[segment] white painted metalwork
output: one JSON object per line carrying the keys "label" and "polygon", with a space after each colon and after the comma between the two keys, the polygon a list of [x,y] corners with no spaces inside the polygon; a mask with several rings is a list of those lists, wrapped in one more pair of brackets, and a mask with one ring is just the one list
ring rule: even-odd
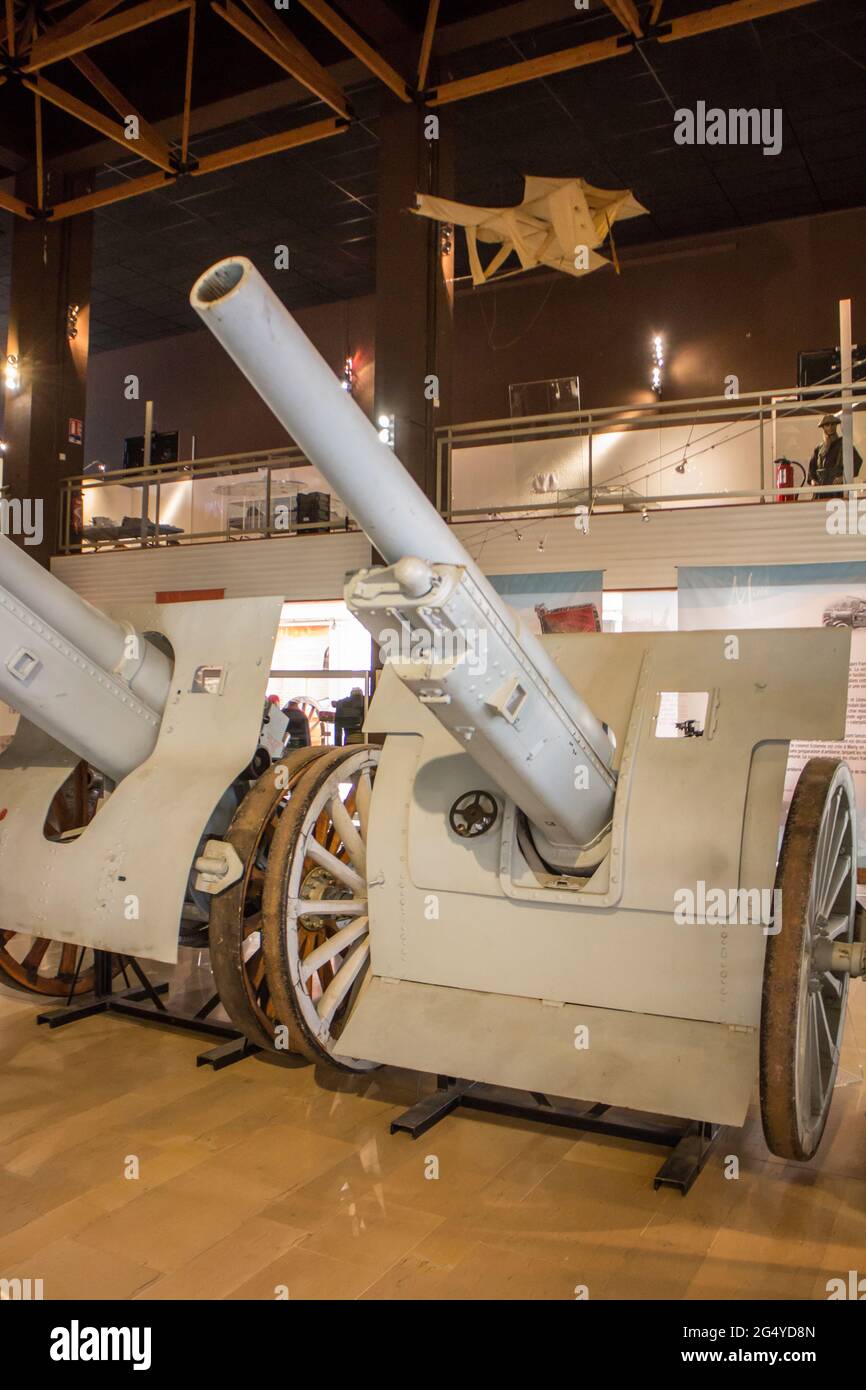
{"label": "white painted metalwork", "polygon": [[117,782],[149,757],[155,746],[171,680],[172,661],[129,623],[113,621],[60,582],[5,536],[0,536],[0,697],[53,738]]}
{"label": "white painted metalwork", "polygon": [[[608,739],[603,762],[589,745],[576,740],[569,717],[513,632],[505,626],[466,566],[426,565],[417,558],[411,566],[405,559],[389,569],[362,571],[350,580],[346,588],[346,604],[381,646],[387,635],[399,637],[404,654],[387,658],[394,671],[532,821],[549,845],[567,851],[593,843],[607,829],[611,816],[609,761],[612,750]],[[406,592],[401,586],[401,567],[406,584],[422,592]],[[411,659],[419,649],[430,653],[428,660]]]}
{"label": "white painted metalwork", "polygon": [[[0,823],[0,876],[4,884],[0,927],[167,962],[177,959],[178,928],[193,860],[214,809],[257,748],[265,692],[282,604],[281,597],[111,608],[106,617],[115,623],[127,621],[137,630],[164,634],[174,653],[174,679],[153,751],[146,761],[130,770],[77,839],[61,843],[47,841],[42,830],[53,797],[79,758],[24,717],[0,761],[0,805],[7,813]],[[196,677],[202,668],[221,668],[224,677],[211,694]],[[215,857],[227,858],[222,846]]]}
{"label": "white painted metalwork", "polygon": [[[379,1062],[714,1123],[742,1124],[754,1089],[770,915],[683,923],[675,908],[682,889],[716,888],[726,901],[772,902],[789,740],[834,740],[844,736],[850,641],[848,629],[564,635],[530,640],[352,402],[248,261],[238,258],[216,265],[195,285],[192,304],[359,520],[391,568],[362,572],[348,588],[353,607],[380,638],[390,623],[409,640],[409,653],[382,672],[365,727],[368,735],[386,734],[374,784],[363,779],[372,754],[362,750],[321,779],[293,845],[287,893],[280,889],[290,970],[270,956],[295,1016],[321,1051],[356,1068]],[[853,932],[853,901],[841,900],[852,881],[853,825],[837,815],[816,858],[816,913],[827,916],[822,951]],[[707,692],[707,720],[700,738],[655,738],[660,692]],[[435,648],[420,661],[412,655],[412,638],[465,633],[475,624],[488,636],[488,672]],[[841,990],[834,962],[808,957],[827,998],[812,1004],[802,1030],[804,1076],[810,1072],[808,1032],[833,1021]],[[565,781],[588,745],[602,762],[598,785],[618,778],[612,816]],[[462,837],[451,827],[450,809],[469,791],[487,794],[500,811],[482,835]],[[549,858],[561,831],[589,833],[610,821],[594,861]],[[341,838],[349,862],[337,870],[320,838],[322,816]],[[347,768],[358,774],[353,809],[346,807]],[[305,924],[319,936],[311,953],[300,948]],[[615,750],[593,714],[600,710],[615,736]],[[819,1100],[833,1078],[821,1073]]]}
{"label": "white painted metalwork", "polygon": [[198,279],[190,295],[192,306],[359,522],[372,543],[390,564],[410,554],[432,563],[462,566],[478,592],[477,614],[483,603],[485,627],[491,621],[520,654],[522,663],[560,712],[562,731],[588,767],[592,790],[590,798],[573,797],[570,809],[542,796],[543,824],[554,826],[554,839],[583,845],[597,835],[600,802],[609,820],[615,781],[609,771],[611,747],[599,718],[550,661],[537,638],[504,603],[390,448],[385,445],[356,402],[340,389],[333,372],[249,260],[237,256],[215,264]]}

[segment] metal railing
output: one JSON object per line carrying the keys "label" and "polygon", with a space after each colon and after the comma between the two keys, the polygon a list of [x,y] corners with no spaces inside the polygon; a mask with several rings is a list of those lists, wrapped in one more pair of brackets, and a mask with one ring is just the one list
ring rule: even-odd
{"label": "metal railing", "polygon": [[[854,490],[866,484],[866,474],[847,484],[783,487],[775,483],[774,460],[786,450],[785,438],[811,455],[816,411],[855,416],[866,404],[866,381],[847,388],[826,385],[646,403],[452,425],[436,430],[436,505],[447,521],[458,522],[481,518],[569,515],[577,511],[643,511],[647,509],[789,501]],[[67,477],[61,483],[58,551],[62,554],[292,535],[359,531],[357,525],[299,449],[292,447]],[[534,496],[526,488],[527,469],[547,467],[544,454],[573,440],[581,444],[583,453],[571,482]],[[724,447],[730,450],[725,467],[737,474],[738,485],[692,488],[676,481],[703,458]],[[603,459],[629,435],[655,439],[655,450],[642,462],[611,469]],[[455,494],[472,490],[472,479],[486,457],[501,493],[465,506]],[[320,497],[327,515],[301,520],[303,491]],[[666,475],[672,480],[669,489],[657,485]],[[512,467],[512,481],[502,464],[506,457]],[[523,486],[515,480],[522,469]]]}
{"label": "metal railing", "polygon": [[[796,428],[797,422],[814,427],[817,412],[854,415],[866,407],[866,381],[847,387],[820,385],[705,397],[578,410],[542,415],[461,423],[436,430],[436,504],[445,519],[455,522],[486,518],[565,515],[580,511],[641,511],[652,508],[760,503],[816,498],[829,492],[850,492],[866,483],[866,469],[857,481],[823,486],[777,486],[774,462],[786,452],[780,436],[797,434],[804,458],[796,460],[805,471],[814,446],[821,441]],[[494,477],[507,475],[505,463],[529,457],[529,446],[548,445],[547,454],[569,441],[580,442],[584,451],[572,485],[554,488],[531,501],[526,494],[527,465],[523,467],[524,496],[486,498],[475,505],[462,504],[488,449],[494,460]],[[740,485],[691,489],[675,480],[693,469],[696,461],[726,445],[736,453]],[[599,447],[630,433],[645,437],[652,431],[659,446],[640,463],[617,470],[598,466]],[[662,448],[666,438],[688,430],[687,440]],[[535,466],[545,471],[544,450],[535,452]],[[666,474],[674,486],[649,486]],[[522,490],[512,481],[512,492]],[[705,431],[693,439],[694,430]]]}
{"label": "metal railing", "polygon": [[[292,447],[183,461],[115,471],[102,470],[61,479],[58,549],[61,554],[259,538],[270,536],[355,531],[359,528],[298,448]],[[298,496],[323,498],[320,516],[302,520]]]}

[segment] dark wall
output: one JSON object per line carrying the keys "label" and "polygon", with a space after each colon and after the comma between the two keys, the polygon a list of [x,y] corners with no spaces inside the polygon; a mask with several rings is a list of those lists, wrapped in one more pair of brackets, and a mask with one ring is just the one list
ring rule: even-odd
{"label": "dark wall", "polygon": [[838,299],[853,298],[854,341],[866,341],[866,208],[638,248],[623,256],[620,276],[609,267],[577,280],[566,276],[503,281],[499,286],[459,294],[456,325],[455,421],[507,417],[509,383],[578,375],[584,407],[653,399],[649,388],[651,337],[658,331],[666,340],[665,398],[722,394],[726,375],[737,375],[740,391],[789,386],[796,382],[796,352],[838,344]]}
{"label": "dark wall", "polygon": [[[578,280],[561,275],[509,279],[490,289],[461,289],[456,298],[453,385],[454,421],[507,417],[508,384],[578,374],[584,407],[650,400],[650,344],[653,333],[662,332],[666,341],[665,399],[722,394],[727,376],[737,375],[741,392],[794,385],[797,351],[833,346],[838,342],[838,299],[853,299],[854,341],[866,342],[866,208],[654,245],[623,254],[621,276],[607,268]],[[145,399],[154,398],[157,428],[181,430],[181,457],[189,457],[192,433],[197,436],[197,457],[275,447],[286,442],[283,431],[210,334],[204,331],[90,357],[84,459],[119,465],[124,436],[142,433]],[[358,401],[372,412],[375,301],[367,298],[298,311],[297,318],[337,373],[348,350],[356,353]],[[123,380],[132,371],[141,377],[141,398],[135,403],[124,399]]]}
{"label": "dark wall", "polygon": [[[3,460],[3,481],[12,500],[37,502],[42,507],[42,541],[28,547],[29,554],[47,567],[56,544],[60,478],[81,471],[83,454],[78,423],[84,416],[89,339],[87,293],[91,278],[92,248],[92,218],[88,215],[48,224],[15,218],[12,229],[11,266],[8,329],[5,352],[21,360],[21,387],[10,395],[0,386],[7,399],[2,433],[8,448]],[[74,183],[55,173],[48,178],[46,197],[49,202],[87,190],[88,182]],[[16,183],[16,195],[35,202],[32,174],[23,171]],[[70,336],[68,306],[83,305]]]}
{"label": "dark wall", "polygon": [[[112,467],[120,467],[124,437],[143,434],[145,401],[153,399],[156,429],[180,432],[179,450],[182,460],[190,457],[193,434],[196,438],[196,458],[279,447],[289,442],[285,432],[212,335],[204,330],[90,356],[84,455],[87,463],[98,460]],[[341,374],[346,354],[350,352],[355,356],[356,397],[364,409],[372,410],[374,306],[373,296],[296,311],[296,319],[337,374]],[[140,377],[140,399],[126,400],[123,383],[129,373]]]}

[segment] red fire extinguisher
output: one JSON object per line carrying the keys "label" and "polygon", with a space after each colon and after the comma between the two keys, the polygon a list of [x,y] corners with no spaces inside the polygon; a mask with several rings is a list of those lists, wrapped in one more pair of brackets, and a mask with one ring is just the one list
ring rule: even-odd
{"label": "red fire extinguisher", "polygon": [[[800,463],[784,458],[775,460],[775,484],[778,488],[791,489],[802,486],[806,479],[806,471]],[[798,497],[794,490],[775,496],[776,503],[789,502],[796,502]],[[798,484],[795,480],[794,469],[799,470],[802,476]]]}

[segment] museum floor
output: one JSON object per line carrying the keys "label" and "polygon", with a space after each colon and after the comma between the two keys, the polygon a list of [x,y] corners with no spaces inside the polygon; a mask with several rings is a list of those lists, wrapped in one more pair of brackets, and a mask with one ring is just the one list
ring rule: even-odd
{"label": "museum floor", "polygon": [[[320,1073],[310,1066],[251,1058],[220,1074],[194,1065],[201,1038],[102,1015],[54,1032],[36,1028],[32,1000],[0,989],[0,1277],[43,1278],[45,1298],[272,1299],[282,1286],[292,1298],[379,1299],[574,1299],[576,1285],[587,1285],[590,1298],[745,1299],[825,1298],[827,1280],[862,1267],[866,1231],[866,1087],[855,1084],[838,1089],[821,1157],[808,1168],[769,1158],[754,1118],[745,1132],[725,1131],[710,1163],[685,1200],[672,1190],[653,1191],[651,1179],[665,1151],[462,1112],[416,1141],[388,1134],[390,1119],[433,1081],[388,1069],[359,1080]],[[853,984],[843,1065],[866,1064],[866,988]],[[741,1176],[726,1180],[722,1160],[738,1153]],[[425,1178],[425,1159],[438,1157],[439,1179]],[[130,1155],[139,1160],[138,1179],[123,1176]]]}

